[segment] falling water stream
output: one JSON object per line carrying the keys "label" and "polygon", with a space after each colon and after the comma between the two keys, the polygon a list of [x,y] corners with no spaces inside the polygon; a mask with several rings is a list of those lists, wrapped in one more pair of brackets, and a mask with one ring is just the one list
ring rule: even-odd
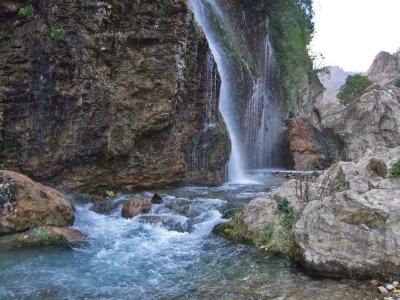
{"label": "falling water stream", "polygon": [[[272,47],[267,33],[263,34],[259,42],[259,54],[255,62],[248,61],[239,41],[235,38],[235,34],[217,0],[189,0],[189,5],[195,15],[196,19],[203,29],[207,37],[208,42],[218,67],[222,82],[220,94],[220,110],[226,122],[232,145],[232,149],[229,164],[229,178],[231,182],[242,183],[249,183],[248,172],[253,169],[262,169],[270,167],[282,167],[283,163],[281,149],[283,142],[283,132],[281,126],[283,116],[280,104],[279,92],[274,81],[276,65]],[[244,85],[251,86],[246,94]],[[257,69],[259,74],[254,74],[253,68]]]}

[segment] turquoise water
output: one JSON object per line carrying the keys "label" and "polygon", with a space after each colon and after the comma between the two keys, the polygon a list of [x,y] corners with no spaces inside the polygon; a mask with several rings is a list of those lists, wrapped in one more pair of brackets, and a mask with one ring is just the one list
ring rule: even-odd
{"label": "turquoise water", "polygon": [[[164,204],[154,206],[147,219],[138,217],[128,220],[120,217],[121,205],[107,214],[100,214],[91,210],[91,204],[80,197],[74,201],[77,209],[75,228],[87,234],[89,238],[87,245],[73,249],[51,248],[21,249],[12,251],[0,250],[0,299],[338,299],[332,291],[343,290],[342,282],[311,279],[286,260],[270,256],[252,247],[231,242],[211,234],[213,226],[224,221],[224,212],[233,207],[238,207],[255,197],[265,195],[270,186],[281,184],[282,180],[263,174],[261,184],[245,185],[226,185],[215,188],[183,188],[161,192],[164,196]],[[363,299],[360,289],[345,285],[345,290],[350,291],[352,299]],[[179,215],[165,206],[165,204],[178,204],[187,209]],[[120,195],[115,201],[128,200],[130,195]]]}

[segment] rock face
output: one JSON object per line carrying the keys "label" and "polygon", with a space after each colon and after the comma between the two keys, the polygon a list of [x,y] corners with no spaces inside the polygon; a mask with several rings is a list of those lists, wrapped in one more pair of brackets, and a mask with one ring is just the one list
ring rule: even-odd
{"label": "rock face", "polygon": [[324,274],[364,276],[400,276],[400,236],[399,232],[400,224],[400,178],[388,178],[388,172],[395,159],[400,158],[400,147],[391,149],[383,148],[370,151],[368,155],[356,163],[340,163],[327,170],[318,183],[326,189],[326,196],[322,199],[310,202],[303,211],[294,229],[296,240],[299,246],[305,266]]}
{"label": "rock face", "polygon": [[[0,5],[0,70],[0,162],[15,170],[20,170],[38,180],[66,189],[92,190],[102,186],[143,188],[183,184],[219,184],[225,179],[225,165],[229,156],[230,144],[225,126],[218,110],[219,76],[205,37],[195,22],[184,0],[152,1],[116,1],[102,2],[91,0],[85,2],[52,0],[38,4],[33,2],[35,12],[32,18],[18,16],[18,10],[28,2],[5,0]],[[56,39],[52,33],[61,28],[66,36]]]}
{"label": "rock face", "polygon": [[400,125],[398,116],[400,112],[400,89],[390,83],[393,79],[396,73],[400,75],[400,64],[393,62],[398,59],[398,53],[393,55],[382,53],[377,56],[368,73],[369,77],[374,80],[376,84],[368,88],[365,94],[363,95],[351,105],[342,105],[335,97],[327,99],[323,98],[318,101],[314,107],[317,117],[313,119],[313,126],[318,129],[321,133],[327,146],[330,157],[334,160],[340,159],[347,160],[353,160],[361,158],[367,150],[378,146],[393,147],[400,145],[399,131]]}
{"label": "rock face", "polygon": [[140,198],[136,198],[138,199],[133,199],[124,204],[124,205],[121,212],[122,217],[127,218],[132,218],[140,214],[148,213],[151,209],[151,204],[149,200],[148,199]]}
{"label": "rock face", "polygon": [[249,202],[227,227],[233,234],[241,230],[242,237],[260,245],[268,251],[277,253],[299,260],[307,269],[324,275],[349,277],[356,276],[376,276],[383,277],[400,275],[400,236],[398,228],[400,228],[400,178],[389,178],[390,171],[395,161],[400,158],[400,147],[392,148],[379,147],[369,151],[357,162],[338,162],[317,178],[307,175],[299,175],[296,179],[290,180],[264,198],[258,198]]}
{"label": "rock face", "polygon": [[288,135],[289,149],[294,161],[294,165],[295,169],[300,170],[319,169],[323,169],[329,166],[329,160],[327,150],[322,138],[318,132],[310,123],[303,119],[294,119],[289,122],[287,137]]}
{"label": "rock face", "polygon": [[24,231],[39,226],[57,226],[61,227],[73,225],[74,220],[74,209],[70,201],[62,194],[54,189],[33,181],[24,175],[10,171],[0,171],[0,235]]}
{"label": "rock face", "polygon": [[374,61],[371,66],[366,75],[373,81],[380,84],[386,84],[398,76],[400,76],[400,49],[395,53],[391,54],[387,52],[382,51],[375,57]]}
{"label": "rock face", "polygon": [[372,87],[352,105],[346,107],[339,104],[332,110],[326,110],[321,116],[321,125],[324,131],[329,131],[333,132],[342,148],[343,155],[338,155],[348,160],[360,159],[367,150],[379,146],[393,147],[400,144],[400,89],[392,85],[388,85],[383,87]]}

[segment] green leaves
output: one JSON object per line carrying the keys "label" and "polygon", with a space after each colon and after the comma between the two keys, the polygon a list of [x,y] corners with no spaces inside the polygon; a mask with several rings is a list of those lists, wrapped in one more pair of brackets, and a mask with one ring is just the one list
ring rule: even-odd
{"label": "green leaves", "polygon": [[393,165],[391,170],[390,173],[390,177],[395,178],[399,177],[400,175],[400,159],[398,159]]}
{"label": "green leaves", "polygon": [[51,33],[50,33],[52,40],[56,41],[60,41],[64,40],[64,39],[66,35],[66,31],[63,27],[60,27],[52,29]]}
{"label": "green leaves", "polygon": [[356,74],[348,77],[345,84],[340,90],[338,97],[342,104],[346,105],[351,103],[356,100],[363,95],[368,87],[374,83],[367,77],[360,74]]}
{"label": "green leaves", "polygon": [[25,18],[30,19],[34,16],[35,12],[35,7],[34,9],[33,5],[29,5],[24,7],[23,7],[18,10],[18,15]]}

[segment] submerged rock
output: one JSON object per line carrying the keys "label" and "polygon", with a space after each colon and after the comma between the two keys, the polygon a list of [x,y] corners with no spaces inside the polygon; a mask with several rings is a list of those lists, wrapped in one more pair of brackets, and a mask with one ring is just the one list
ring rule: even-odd
{"label": "submerged rock", "polygon": [[156,193],[154,193],[154,195],[152,197],[150,202],[153,204],[162,204],[163,202],[163,200],[161,196]]}
{"label": "submerged rock", "polygon": [[74,221],[74,209],[72,204],[63,194],[52,188],[33,181],[26,176],[12,171],[0,171],[0,235],[8,234],[18,232],[22,232],[38,226],[56,226],[63,227],[72,225]]}
{"label": "submerged rock", "polygon": [[6,236],[0,237],[0,248],[7,249],[25,247],[48,246],[77,246],[81,245],[85,243],[86,237],[81,231],[64,228],[51,226],[52,227],[47,226],[45,227],[40,227],[29,230],[23,233],[12,234]]}
{"label": "submerged rock", "polygon": [[137,198],[131,200],[124,204],[124,205],[121,212],[122,217],[127,218],[132,218],[140,214],[148,213],[151,209],[151,204],[149,200],[147,199],[141,198]]}

